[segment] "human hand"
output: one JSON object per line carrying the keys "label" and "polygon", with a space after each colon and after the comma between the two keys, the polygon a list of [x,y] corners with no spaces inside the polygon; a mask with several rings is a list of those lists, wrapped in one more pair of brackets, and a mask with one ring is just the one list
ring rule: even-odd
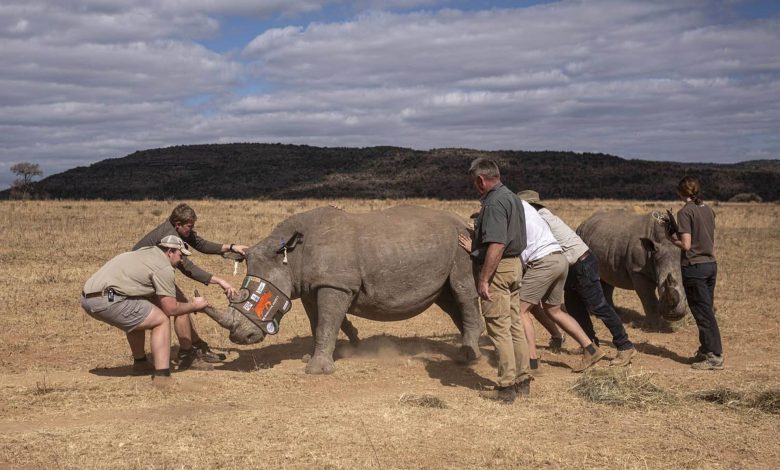
{"label": "human hand", "polygon": [[465,250],[470,253],[471,251],[472,242],[471,238],[467,235],[461,234],[459,234],[458,238],[459,246],[460,246]]}
{"label": "human hand", "polygon": [[245,252],[248,247],[249,246],[241,245],[234,244],[230,246],[232,247],[231,251],[235,253],[239,253],[245,256],[246,256],[246,252]]}
{"label": "human hand", "polygon": [[489,293],[489,285],[488,281],[479,280],[477,286],[477,290],[480,298],[489,301],[493,301]]}
{"label": "human hand", "polygon": [[211,306],[210,302],[204,297],[197,296],[192,299],[192,304],[195,309],[195,311],[200,311]]}

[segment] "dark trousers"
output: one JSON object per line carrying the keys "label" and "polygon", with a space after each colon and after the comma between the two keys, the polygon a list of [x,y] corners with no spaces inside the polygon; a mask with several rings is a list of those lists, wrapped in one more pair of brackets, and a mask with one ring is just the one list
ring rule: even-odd
{"label": "dark trousers", "polygon": [[592,252],[588,252],[584,259],[580,258],[574,265],[570,266],[564,290],[565,305],[568,312],[579,324],[587,335],[595,344],[599,345],[590,316],[591,313],[601,319],[612,335],[613,343],[618,350],[626,350],[634,347],[630,341],[620,318],[612,306],[607,302],[601,285],[598,267],[598,259]]}
{"label": "dark trousers", "polygon": [[683,283],[689,307],[698,327],[700,346],[699,351],[703,353],[712,353],[716,355],[722,355],[721,337],[717,321],[714,314],[713,306],[717,272],[717,262],[710,262],[686,266],[682,266],[682,273]]}

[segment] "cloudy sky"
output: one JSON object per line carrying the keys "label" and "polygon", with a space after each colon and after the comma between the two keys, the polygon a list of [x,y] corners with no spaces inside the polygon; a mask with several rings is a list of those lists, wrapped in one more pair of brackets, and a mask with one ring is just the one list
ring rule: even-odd
{"label": "cloudy sky", "polygon": [[601,151],[629,158],[701,162],[727,162],[780,157],[780,2],[773,0],[668,0],[503,1],[417,0],[1,0],[0,17],[0,189],[8,186],[13,178],[9,166],[22,160],[40,164],[46,175],[144,149],[195,143],[272,142],[355,147],[390,145],[415,148],[464,147],[482,149]]}

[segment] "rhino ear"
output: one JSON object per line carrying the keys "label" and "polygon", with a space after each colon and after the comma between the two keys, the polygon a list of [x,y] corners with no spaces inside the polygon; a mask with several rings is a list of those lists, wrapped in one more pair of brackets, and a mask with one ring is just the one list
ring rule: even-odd
{"label": "rhino ear", "polygon": [[288,251],[292,251],[298,243],[303,241],[304,235],[296,230],[291,237],[285,242],[282,245],[275,253],[281,253],[285,251],[285,249]]}
{"label": "rhino ear", "polygon": [[651,240],[647,238],[641,236],[640,241],[641,243],[643,248],[647,251],[653,254],[656,250],[657,252],[656,244]]}

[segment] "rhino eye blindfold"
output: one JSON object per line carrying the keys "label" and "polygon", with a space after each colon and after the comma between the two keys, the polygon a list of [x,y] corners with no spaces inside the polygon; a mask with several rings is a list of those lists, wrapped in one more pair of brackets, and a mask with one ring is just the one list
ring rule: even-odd
{"label": "rhino eye blindfold", "polygon": [[270,282],[257,276],[247,275],[244,280],[237,296],[230,303],[232,307],[238,310],[246,317],[267,334],[273,335],[278,333],[280,320],[291,309],[291,302],[289,298]]}

